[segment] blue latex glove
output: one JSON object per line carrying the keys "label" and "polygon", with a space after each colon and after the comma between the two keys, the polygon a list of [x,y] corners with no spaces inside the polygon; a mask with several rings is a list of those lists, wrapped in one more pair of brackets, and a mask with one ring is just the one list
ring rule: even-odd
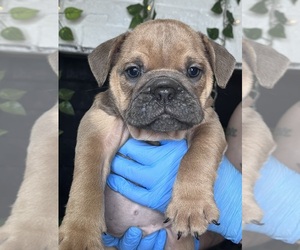
{"label": "blue latex glove", "polygon": [[[120,150],[121,153],[138,162],[136,162],[117,156],[112,163],[112,171],[117,174],[110,174],[107,181],[108,185],[114,190],[137,203],[164,212],[170,200],[172,193],[172,187],[174,183],[181,159],[187,151],[187,145],[185,140],[177,141],[164,141],[162,146],[151,146],[147,143],[129,139]],[[226,238],[231,240],[236,243],[240,242],[242,236],[242,232],[241,222],[242,218],[241,197],[241,175],[230,163],[225,156],[218,170],[218,177],[216,181],[214,190],[216,203],[220,211],[220,215],[219,222],[222,224],[218,226],[211,224],[208,229],[220,233]],[[131,182],[139,184],[144,187],[137,186]]]}
{"label": "blue latex glove", "polygon": [[164,248],[165,243],[166,239],[166,231],[163,229],[146,236],[146,237],[142,238],[142,230],[136,227],[130,227],[125,233],[121,239],[114,237],[110,235],[102,235],[102,239],[104,244],[107,246],[112,247],[116,247],[117,249],[124,250],[163,250]]}
{"label": "blue latex glove", "polygon": [[[162,141],[160,146],[152,146],[145,142],[132,139],[130,139],[120,148],[119,152],[129,158],[134,159],[134,161],[125,158],[118,155],[114,158],[111,168],[112,171],[118,175],[113,174],[109,175],[107,184],[113,189],[130,199],[143,205],[159,211],[163,213],[166,209],[171,197],[172,188],[177,174],[181,159],[187,151],[187,144],[185,140],[177,141]],[[142,186],[133,185],[133,183],[136,183]]]}
{"label": "blue latex glove", "polygon": [[245,226],[245,230],[257,232],[265,234],[274,239],[281,240],[287,243],[293,244],[300,240],[300,175],[279,162],[276,158],[270,157],[261,169],[260,172],[261,176],[257,181],[254,188],[254,194],[257,202],[264,212],[264,216],[262,220],[263,225],[259,225],[249,224]]}
{"label": "blue latex glove", "polygon": [[218,222],[221,224],[218,226],[214,224],[209,224],[208,230],[219,233],[227,239],[237,244],[242,240],[242,176],[240,172],[232,165],[228,159],[224,156],[219,166],[217,174],[217,178],[215,182],[214,189],[214,196],[218,209],[219,207],[220,216]]}

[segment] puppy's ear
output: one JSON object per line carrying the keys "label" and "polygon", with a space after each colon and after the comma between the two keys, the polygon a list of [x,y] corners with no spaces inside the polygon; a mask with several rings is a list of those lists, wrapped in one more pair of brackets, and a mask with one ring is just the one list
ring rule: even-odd
{"label": "puppy's ear", "polygon": [[109,72],[113,65],[117,57],[121,47],[124,41],[129,33],[127,32],[120,35],[101,44],[92,51],[91,53],[88,57],[89,64],[92,71],[97,81],[99,86],[103,85],[109,73]]}
{"label": "puppy's ear", "polygon": [[289,64],[289,59],[272,48],[268,46],[264,45],[249,40],[243,39],[243,49],[242,47],[243,54],[243,59],[248,65],[255,76],[261,85],[266,88],[272,88],[277,81],[281,78],[287,69]]}
{"label": "puppy's ear", "polygon": [[226,48],[209,39],[209,38],[201,33],[199,33],[208,54],[209,60],[215,76],[217,83],[221,88],[225,88],[227,83],[231,76],[233,72],[235,65],[236,61],[234,57],[226,50]]}
{"label": "puppy's ear", "polygon": [[59,65],[58,59],[59,61],[58,56],[58,51],[56,51],[48,55],[48,61],[52,69],[57,76],[59,75],[59,68],[58,63]]}

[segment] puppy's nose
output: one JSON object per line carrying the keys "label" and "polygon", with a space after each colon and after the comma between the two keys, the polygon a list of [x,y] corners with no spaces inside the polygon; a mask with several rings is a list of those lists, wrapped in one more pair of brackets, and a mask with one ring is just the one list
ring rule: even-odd
{"label": "puppy's nose", "polygon": [[157,101],[166,103],[172,100],[175,96],[176,92],[174,88],[169,86],[159,86],[161,87],[157,87],[154,91],[154,95]]}

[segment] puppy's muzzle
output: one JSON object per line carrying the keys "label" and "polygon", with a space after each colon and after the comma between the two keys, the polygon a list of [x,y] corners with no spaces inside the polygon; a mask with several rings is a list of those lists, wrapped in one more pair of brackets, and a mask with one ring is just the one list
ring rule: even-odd
{"label": "puppy's muzzle", "polygon": [[167,132],[188,129],[201,122],[203,118],[203,112],[200,104],[195,94],[188,91],[178,79],[165,76],[151,78],[138,92],[136,92],[128,110],[125,118],[128,124],[135,127],[160,132]]}
{"label": "puppy's muzzle", "polygon": [[160,79],[155,82],[154,82],[152,87],[150,89],[152,90],[150,90],[152,94],[156,99],[159,103],[163,104],[167,104],[167,103],[172,101],[176,96],[177,92],[181,90],[178,83],[171,79],[164,79],[162,80]]}

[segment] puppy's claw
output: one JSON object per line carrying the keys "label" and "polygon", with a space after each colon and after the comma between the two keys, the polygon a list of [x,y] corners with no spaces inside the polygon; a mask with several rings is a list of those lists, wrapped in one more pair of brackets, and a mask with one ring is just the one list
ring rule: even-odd
{"label": "puppy's claw", "polygon": [[170,218],[168,218],[162,223],[166,223],[170,221]]}
{"label": "puppy's claw", "polygon": [[262,223],[256,220],[251,220],[250,222],[253,224],[260,225],[264,225],[264,223]]}
{"label": "puppy's claw", "polygon": [[212,220],[212,223],[218,226],[221,224],[215,220]]}
{"label": "puppy's claw", "polygon": [[102,233],[105,235],[107,235],[107,233],[105,232]]}
{"label": "puppy's claw", "polygon": [[194,232],[194,236],[199,242],[199,236],[198,232]]}
{"label": "puppy's claw", "polygon": [[178,235],[177,240],[179,240],[181,238],[182,234],[182,232],[180,231],[178,231],[177,237]]}

